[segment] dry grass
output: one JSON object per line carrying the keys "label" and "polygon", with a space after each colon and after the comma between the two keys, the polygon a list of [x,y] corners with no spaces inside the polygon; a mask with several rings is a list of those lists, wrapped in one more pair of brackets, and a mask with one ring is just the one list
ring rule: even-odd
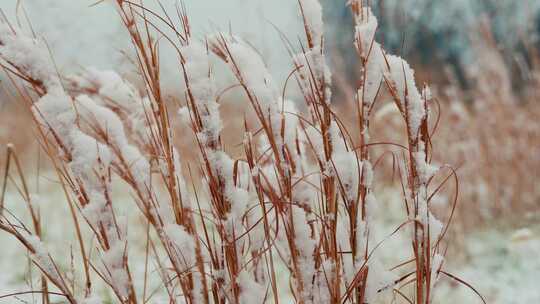
{"label": "dry grass", "polygon": [[[534,220],[538,215],[539,190],[536,184],[540,176],[540,165],[537,151],[540,132],[538,96],[539,51],[529,44],[526,57],[529,63],[517,72],[508,67],[494,41],[489,28],[484,25],[472,37],[475,53],[473,62],[467,66],[467,81],[470,88],[465,92],[450,75],[433,75],[432,67],[421,67],[419,79],[433,79],[437,84],[433,91],[440,106],[434,108],[434,115],[439,121],[436,135],[433,141],[436,148],[433,158],[436,163],[447,163],[456,168],[460,179],[460,201],[463,206],[456,211],[460,214],[455,221],[461,232],[476,228],[481,224],[488,224],[494,220],[514,219],[525,220]],[[406,137],[394,130],[403,128],[403,122],[395,110],[381,105],[375,110],[374,123],[370,133],[381,142],[406,143]],[[396,182],[392,161],[385,156],[379,176],[382,182],[392,184]],[[350,128],[354,119],[354,105],[346,103],[340,105],[337,111]],[[345,96],[352,96],[355,90],[344,80],[338,85]],[[441,193],[440,202],[445,205],[454,190],[450,187]],[[388,148],[374,148],[374,155],[387,155]],[[514,78],[523,79],[517,91]]]}
{"label": "dry grass", "polygon": [[[355,90],[352,120],[342,118],[331,103],[331,79],[325,63],[324,39],[315,1],[298,1],[305,26],[305,40],[299,47],[288,43],[293,64],[289,81],[296,82],[302,93],[301,112],[286,98],[287,88],[277,88],[258,53],[242,39],[220,32],[200,42],[193,38],[184,6],[177,8],[178,27],[164,11],[161,16],[136,3],[117,0],[118,11],[133,42],[136,62],[145,85],[141,93],[118,76],[91,71],[78,77],[59,77],[45,57],[36,56],[27,61],[12,55],[10,47],[42,47],[38,40],[27,38],[20,30],[6,26],[0,37],[0,55],[4,69],[11,78],[24,105],[32,111],[38,140],[65,192],[79,249],[79,276],[69,276],[56,257],[48,253],[42,243],[41,227],[50,219],[40,217],[27,190],[20,191],[32,217],[32,226],[26,226],[6,208],[0,218],[0,229],[16,237],[31,254],[33,264],[43,273],[41,289],[42,303],[50,303],[49,294],[62,295],[68,303],[85,303],[99,294],[92,287],[101,280],[118,303],[147,303],[155,296],[147,283],[154,277],[161,281],[159,289],[173,303],[221,303],[286,302],[285,296],[296,303],[370,303],[378,299],[408,303],[434,303],[434,289],[439,278],[445,276],[476,290],[444,268],[445,237],[455,213],[459,191],[457,174],[451,166],[434,166],[431,161],[438,144],[433,137],[440,127],[440,111],[426,85],[419,92],[411,70],[403,59],[386,53],[374,39],[373,16],[362,1],[352,1],[351,7],[358,29],[354,44],[364,76]],[[389,237],[398,235],[407,239],[409,257],[396,265],[386,265],[375,256],[384,240],[373,239],[377,188],[372,175],[380,172],[379,158],[387,154],[391,160],[406,216]],[[207,62],[212,54],[226,63],[239,84],[234,88],[246,96],[253,118],[235,127],[244,141],[231,146],[220,125],[229,121],[227,112],[218,110],[223,92],[212,86],[213,72]],[[177,105],[165,99],[160,80],[159,41],[170,43],[178,52],[179,68],[184,74],[186,107],[180,111],[189,124],[195,144],[189,149],[178,150],[177,143],[187,142],[175,126]],[[146,228],[144,262],[131,260],[125,222],[117,213],[113,179],[119,179],[127,186]],[[400,121],[398,142],[374,141],[370,129],[383,95],[395,110]],[[453,189],[442,217],[432,213],[432,200],[442,188]],[[23,171],[11,168],[11,178],[24,186]],[[144,263],[144,272],[135,278],[134,263]],[[158,22],[173,31],[173,35],[162,35]],[[8,159],[17,165],[19,157],[10,150]],[[86,229],[93,235],[90,241],[82,236]],[[149,271],[150,260],[155,264],[156,272]],[[278,275],[278,269],[284,269],[286,275]],[[112,80],[118,86],[106,87]],[[142,280],[143,290],[135,288]],[[375,148],[385,149],[380,155]]]}

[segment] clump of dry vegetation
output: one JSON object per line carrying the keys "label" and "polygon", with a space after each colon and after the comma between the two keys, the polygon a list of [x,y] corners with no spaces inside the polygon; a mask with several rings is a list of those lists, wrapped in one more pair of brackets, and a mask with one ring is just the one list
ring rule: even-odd
{"label": "clump of dry vegetation", "polygon": [[[41,231],[48,219],[41,218],[25,185],[21,192],[33,219],[30,227],[9,211],[9,202],[3,202],[0,228],[18,239],[29,252],[33,263],[42,272],[40,291],[43,303],[50,303],[50,295],[62,296],[68,303],[103,303],[102,292],[95,287],[100,280],[117,303],[147,303],[160,293],[171,303],[375,303],[379,301],[426,304],[434,302],[435,285],[443,275],[470,286],[444,269],[445,238],[457,204],[458,180],[454,168],[432,164],[433,136],[438,120],[432,114],[434,102],[428,85],[417,87],[412,69],[404,59],[385,52],[375,38],[377,20],[362,0],[350,1],[355,27],[354,45],[363,72],[354,97],[355,133],[349,132],[331,104],[331,73],[326,63],[321,5],[315,0],[299,0],[306,38],[299,47],[289,43],[292,67],[286,86],[279,88],[257,51],[240,37],[222,31],[199,40],[193,37],[185,7],[178,6],[179,27],[165,11],[162,16],[137,3],[117,0],[117,8],[134,45],[139,73],[145,84],[142,92],[114,72],[89,69],[77,75],[60,77],[43,43],[6,22],[0,26],[0,56],[3,68],[34,117],[37,137],[64,189],[78,245],[77,271],[67,271],[60,260],[47,251]],[[378,216],[374,176],[378,170],[379,154],[375,161],[371,149],[376,146],[398,147],[392,154],[395,172],[399,179],[405,217],[389,237],[400,235],[408,240],[409,258],[396,265],[386,265],[376,254],[384,240],[374,238],[373,219]],[[210,56],[223,60],[231,71],[255,115],[254,123],[244,120],[240,156],[232,158],[222,138],[224,119],[219,110],[222,88],[216,87]],[[158,43],[169,43],[176,49],[184,80],[186,105],[177,112],[165,99],[161,83]],[[127,186],[146,227],[144,259],[133,261],[128,240],[129,221],[118,214],[112,193],[117,190],[117,181]],[[400,115],[406,140],[403,144],[374,142],[369,133],[373,110],[384,91]],[[186,165],[174,144],[173,120],[187,119],[195,136],[198,163]],[[455,192],[444,215],[437,218],[431,211],[431,200],[444,185],[454,183]],[[304,98],[296,103],[287,97],[287,84],[295,80]],[[20,177],[18,184],[26,185],[16,155],[10,146],[7,159],[17,165],[9,171]],[[157,292],[147,283],[158,277]],[[160,29],[164,26],[174,34],[166,36]],[[143,264],[144,272],[132,270]],[[93,235],[89,240],[84,237],[85,231]],[[150,259],[156,271],[150,271]]]}
{"label": "clump of dry vegetation", "polygon": [[[507,224],[515,228],[526,223],[533,223],[538,217],[538,204],[540,193],[536,185],[540,172],[540,159],[537,152],[540,133],[538,95],[539,51],[531,42],[523,44],[527,46],[525,54],[514,54],[514,65],[519,65],[519,71],[505,59],[488,25],[483,21],[480,26],[472,31],[470,40],[473,59],[467,66],[465,79],[468,89],[463,89],[450,69],[445,69],[445,73],[433,72],[433,66],[422,66],[425,75],[420,75],[420,79],[436,79],[433,88],[435,99],[434,115],[437,119],[437,126],[433,142],[435,147],[445,147],[434,151],[433,161],[451,164],[460,177],[460,199],[465,205],[458,209],[457,226],[464,232],[491,225],[494,221]],[[370,132],[380,142],[407,143],[407,138],[395,130],[403,127],[404,123],[395,108],[380,102],[373,117],[374,125]],[[382,162],[378,178],[386,184],[395,184],[394,162]],[[352,126],[353,110],[349,103],[339,105],[337,111],[348,126]],[[455,189],[444,187],[435,198],[438,205],[446,205]],[[355,90],[344,79],[336,85],[344,96],[352,96]],[[373,147],[374,154],[381,155],[389,150],[387,146]],[[382,95],[383,100],[389,97]],[[462,238],[463,234],[455,236]]]}

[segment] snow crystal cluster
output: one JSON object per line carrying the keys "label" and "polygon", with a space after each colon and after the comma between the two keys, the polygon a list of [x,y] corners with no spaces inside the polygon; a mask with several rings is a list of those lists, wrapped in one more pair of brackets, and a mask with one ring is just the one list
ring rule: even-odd
{"label": "snow crystal cluster", "polygon": [[[186,83],[188,90],[196,104],[198,112],[201,117],[202,129],[199,134],[199,138],[204,144],[209,143],[215,143],[219,138],[222,127],[222,123],[219,112],[219,105],[216,100],[217,96],[215,90],[215,84],[211,76],[210,61],[208,51],[201,43],[194,41],[190,41],[190,43],[182,47],[180,51],[182,55],[182,65],[184,69],[186,77]],[[187,108],[182,108],[181,111],[187,110]]]}
{"label": "snow crystal cluster", "polygon": [[4,23],[0,23],[0,55],[2,58],[9,59],[9,63],[24,70],[25,74],[33,80],[41,82],[47,87],[55,87],[60,85],[60,80],[47,48],[44,42],[36,38],[26,36],[16,32],[17,29],[11,27]]}
{"label": "snow crystal cluster", "polygon": [[247,91],[248,96],[255,108],[257,114],[265,118],[269,116],[270,126],[275,139],[280,141],[277,145],[282,145],[283,141],[280,135],[281,118],[280,103],[280,93],[261,56],[247,43],[240,38],[223,33],[217,33],[209,37],[209,44],[212,46],[214,53],[221,57],[227,62],[240,84],[244,86]]}

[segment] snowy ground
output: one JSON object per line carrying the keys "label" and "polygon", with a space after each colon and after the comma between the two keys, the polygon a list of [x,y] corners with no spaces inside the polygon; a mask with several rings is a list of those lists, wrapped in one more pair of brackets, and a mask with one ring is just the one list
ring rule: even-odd
{"label": "snowy ground", "polygon": [[[488,303],[512,304],[531,303],[540,303],[540,289],[538,288],[540,273],[540,225],[536,224],[536,226],[510,231],[493,228],[477,231],[466,238],[464,251],[470,258],[461,265],[456,265],[453,272],[461,278],[474,285],[482,294]],[[473,293],[465,288],[452,289],[447,285],[439,291],[443,299],[446,295],[456,301],[447,303],[479,303]]]}

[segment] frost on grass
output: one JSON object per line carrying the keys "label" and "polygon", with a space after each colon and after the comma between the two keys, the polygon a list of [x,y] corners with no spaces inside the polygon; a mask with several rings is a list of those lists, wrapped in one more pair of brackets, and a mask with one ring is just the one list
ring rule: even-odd
{"label": "frost on grass", "polygon": [[228,63],[238,80],[245,84],[249,91],[257,99],[263,109],[267,110],[275,111],[276,102],[279,97],[279,93],[273,79],[266,66],[261,56],[247,43],[239,37],[230,35],[225,33],[216,33],[208,38],[209,43],[212,48],[214,53],[221,57]]}
{"label": "frost on grass", "polygon": [[387,79],[389,78],[397,91],[398,97],[401,103],[400,106],[405,111],[411,134],[417,138],[420,126],[420,125],[426,114],[422,97],[416,85],[414,75],[414,71],[406,61],[400,57],[392,55],[386,56],[389,68],[388,69]]}
{"label": "frost on grass", "polygon": [[57,267],[51,257],[45,245],[40,238],[34,235],[28,235],[26,239],[29,243],[34,251],[31,255],[32,260],[36,263],[41,270],[53,279],[57,281],[61,281],[58,271]]}
{"label": "frost on grass", "polygon": [[63,90],[53,87],[48,93],[40,98],[32,107],[33,114],[36,119],[42,126],[45,131],[49,133],[57,133],[50,136],[59,136],[63,138],[67,138],[76,118],[76,114],[73,108],[73,101]]}
{"label": "frost on grass", "polygon": [[304,299],[308,299],[312,297],[313,285],[310,283],[315,276],[315,268],[313,255],[316,243],[311,237],[311,232],[307,220],[306,214],[304,210],[295,206],[292,208],[293,228],[295,238],[294,240],[295,244],[298,249],[298,253],[291,253],[298,255],[298,266],[301,277],[297,283],[297,288],[302,288],[300,296]]}
{"label": "frost on grass", "polygon": [[318,0],[300,0],[301,11],[306,25],[308,29],[309,36],[315,45],[321,45],[323,37],[323,33],[324,29],[323,24],[323,17],[322,6]]}
{"label": "frost on grass", "polygon": [[241,303],[262,303],[264,302],[266,290],[265,287],[254,280],[253,279],[252,275],[245,271],[242,271],[236,280],[241,289],[241,293],[239,301]]}
{"label": "frost on grass", "polygon": [[219,111],[219,105],[216,100],[217,100],[215,85],[212,77],[208,51],[201,43],[191,40],[189,44],[181,48],[182,64],[186,79],[186,83],[188,90],[196,104],[200,116],[203,129],[199,135],[200,139],[204,144],[216,142],[222,129],[222,122]]}
{"label": "frost on grass", "polygon": [[[370,107],[374,102],[380,89],[386,64],[384,51],[379,43],[375,39],[375,33],[378,26],[378,22],[376,17],[372,12],[370,8],[366,7],[361,10],[355,17],[355,46],[360,55],[360,57],[363,62],[364,69],[362,77],[362,84],[357,93],[360,98],[366,107]],[[354,5],[359,5],[359,3],[354,3]]]}
{"label": "frost on grass", "polygon": [[23,70],[27,76],[36,81],[40,82],[47,87],[55,87],[60,85],[60,79],[50,55],[47,47],[43,41],[39,39],[30,37],[16,32],[16,28],[11,27],[4,23],[0,22],[0,56],[14,66],[16,66]]}
{"label": "frost on grass", "polygon": [[129,274],[125,268],[126,244],[122,242],[116,242],[111,248],[103,252],[101,259],[103,264],[102,265],[101,273],[104,275],[105,279],[120,296],[123,299],[127,298],[129,294],[129,288],[130,284]]}
{"label": "frost on grass", "polygon": [[184,267],[179,271],[184,272],[188,272],[191,268],[195,266],[195,246],[193,236],[186,232],[185,228],[179,225],[175,224],[167,224],[163,229],[166,236],[171,242],[173,246],[174,254],[178,260],[180,265]]}
{"label": "frost on grass", "polygon": [[375,43],[375,35],[378,25],[377,18],[373,14],[370,8],[363,8],[362,12],[354,16],[355,20],[355,41],[360,52],[362,58],[365,59],[369,57],[373,46],[379,43]]}

